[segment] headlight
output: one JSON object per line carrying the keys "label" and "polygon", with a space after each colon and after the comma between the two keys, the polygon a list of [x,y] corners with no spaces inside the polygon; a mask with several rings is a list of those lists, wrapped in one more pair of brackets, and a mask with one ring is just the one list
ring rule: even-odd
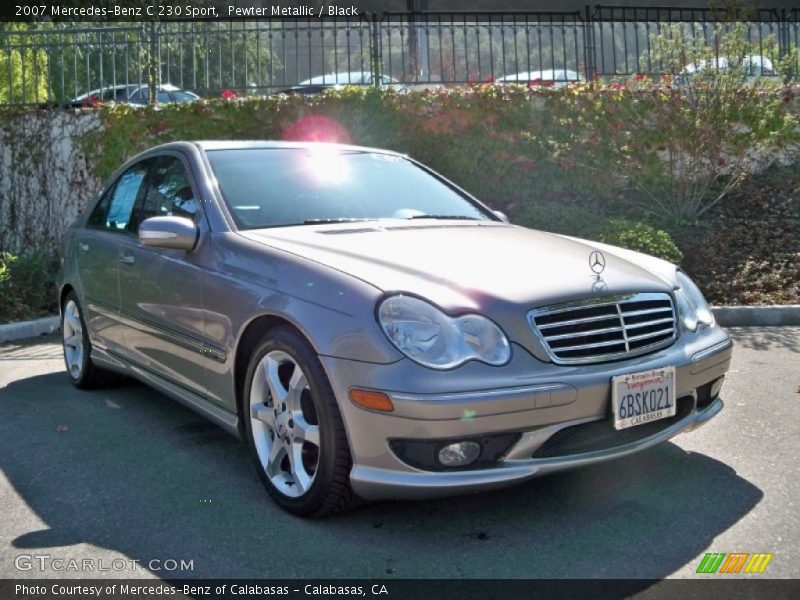
{"label": "headlight", "polygon": [[487,318],[474,314],[457,317],[450,317],[429,303],[410,296],[397,295],[386,298],[379,307],[378,316],[379,322],[390,341],[404,354],[422,365],[437,369],[449,369],[474,359],[493,365],[503,365],[510,359],[510,344],[501,329]]}
{"label": "headlight", "polygon": [[714,325],[714,317],[701,291],[687,275],[680,271],[677,271],[677,282],[679,286],[675,293],[679,317],[687,329],[695,331],[699,323],[709,326]]}

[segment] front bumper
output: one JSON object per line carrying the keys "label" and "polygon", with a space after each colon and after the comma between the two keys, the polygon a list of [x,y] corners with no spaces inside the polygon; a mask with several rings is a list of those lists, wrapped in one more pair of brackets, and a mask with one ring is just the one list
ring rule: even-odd
{"label": "front bumper", "polygon": [[[702,426],[724,407],[720,398],[707,398],[698,406],[698,393],[728,372],[733,344],[722,329],[714,327],[683,338],[678,344],[649,355],[624,361],[596,365],[560,366],[539,362],[519,346],[514,349],[512,361],[504,367],[492,367],[474,362],[450,372],[432,371],[407,360],[387,365],[374,365],[321,356],[337,397],[349,437],[353,464],[350,481],[355,492],[366,499],[424,498],[490,489],[560,470],[588,465],[641,451],[681,433]],[[614,375],[656,368],[667,365],[676,366],[676,395],[688,404],[680,417],[652,435],[603,449],[559,456],[533,458],[537,451],[556,433],[569,427],[608,420],[610,411],[611,379]],[[514,432],[520,436],[499,461],[489,467],[464,470],[425,470],[411,466],[397,456],[390,446],[392,440],[451,440]],[[354,387],[381,390],[389,394],[396,409],[393,413],[372,412],[356,406],[348,398],[348,390]]]}

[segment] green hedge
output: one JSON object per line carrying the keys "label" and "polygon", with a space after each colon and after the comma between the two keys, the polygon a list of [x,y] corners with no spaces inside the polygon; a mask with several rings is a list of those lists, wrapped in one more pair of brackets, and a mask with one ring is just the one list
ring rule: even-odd
{"label": "green hedge", "polygon": [[55,275],[58,266],[57,261],[39,252],[33,251],[20,254],[0,253],[0,323],[12,321],[27,320],[57,312],[55,284]]}
{"label": "green hedge", "polygon": [[793,89],[743,89],[710,134],[698,124],[686,125],[693,115],[682,96],[656,82],[637,81],[627,84],[530,90],[522,86],[481,85],[471,88],[402,94],[355,86],[312,96],[278,96],[141,108],[118,106],[102,112],[106,127],[83,140],[88,155],[95,157],[94,172],[102,180],[118,165],[138,152],[165,141],[203,139],[305,139],[346,142],[392,149],[411,155],[439,171],[493,206],[516,217],[535,204],[549,201],[606,199],[614,202],[623,197],[645,214],[675,206],[667,212],[681,218],[696,212],[685,195],[696,190],[691,181],[707,163],[704,153],[678,165],[664,156],[683,160],[682,152],[698,151],[713,133],[716,152],[744,155],[744,148],[754,148],[769,161],[771,155],[800,141],[798,108]]}
{"label": "green hedge", "polygon": [[578,205],[545,203],[529,207],[519,220],[520,224],[530,227],[614,245],[656,256],[674,263],[680,263],[684,255],[668,233],[643,222],[623,217],[610,217],[602,213],[602,208],[595,204]]}

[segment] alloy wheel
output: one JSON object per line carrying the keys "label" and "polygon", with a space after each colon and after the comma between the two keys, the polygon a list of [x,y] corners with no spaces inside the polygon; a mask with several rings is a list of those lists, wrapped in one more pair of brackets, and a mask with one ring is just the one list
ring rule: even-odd
{"label": "alloy wheel", "polygon": [[83,328],[79,309],[77,304],[74,300],[70,299],[66,304],[64,308],[64,316],[62,328],[63,338],[63,344],[65,360],[70,376],[76,380],[80,378],[84,365],[84,356],[85,350],[84,345]]}
{"label": "alloy wheel", "polygon": [[319,466],[320,450],[320,429],[307,377],[296,361],[288,354],[278,349],[265,354],[254,371],[249,398],[251,426],[256,451],[267,476],[275,489],[284,496],[296,498],[306,493],[313,483]]}

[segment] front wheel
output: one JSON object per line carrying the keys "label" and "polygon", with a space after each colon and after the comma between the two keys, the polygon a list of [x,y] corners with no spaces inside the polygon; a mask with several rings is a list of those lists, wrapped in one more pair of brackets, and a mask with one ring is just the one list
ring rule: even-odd
{"label": "front wheel", "polygon": [[259,476],[271,497],[286,510],[300,516],[322,516],[344,510],[354,500],[348,477],[352,464],[347,438],[337,403],[329,382],[316,353],[304,338],[288,327],[279,327],[268,332],[252,354],[245,379],[242,416],[249,448]]}

